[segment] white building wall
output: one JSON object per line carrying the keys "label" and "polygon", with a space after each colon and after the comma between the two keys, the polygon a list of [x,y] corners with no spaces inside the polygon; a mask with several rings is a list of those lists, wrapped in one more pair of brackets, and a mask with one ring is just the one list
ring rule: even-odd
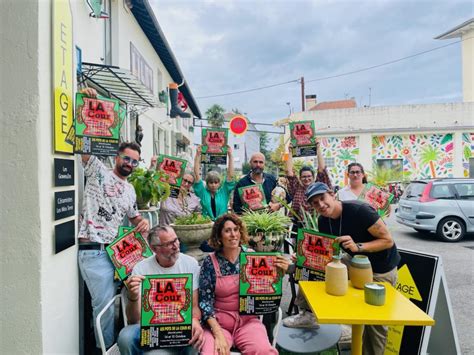
{"label": "white building wall", "polygon": [[474,102],[474,28],[462,34],[462,65],[463,69],[462,73],[463,81],[463,98],[464,102]]}

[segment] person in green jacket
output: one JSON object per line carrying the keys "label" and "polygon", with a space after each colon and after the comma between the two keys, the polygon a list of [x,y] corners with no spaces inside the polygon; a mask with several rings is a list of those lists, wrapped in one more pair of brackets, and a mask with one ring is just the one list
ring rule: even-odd
{"label": "person in green jacket", "polygon": [[234,173],[232,149],[227,145],[227,161],[228,165],[227,174],[227,178],[222,184],[219,173],[212,171],[208,172],[205,179],[206,187],[202,181],[200,172],[202,147],[199,145],[195,156],[194,167],[195,181],[193,187],[195,194],[201,199],[202,213],[204,216],[208,216],[214,221],[222,215],[227,213],[230,193],[234,190],[236,182],[232,180]]}

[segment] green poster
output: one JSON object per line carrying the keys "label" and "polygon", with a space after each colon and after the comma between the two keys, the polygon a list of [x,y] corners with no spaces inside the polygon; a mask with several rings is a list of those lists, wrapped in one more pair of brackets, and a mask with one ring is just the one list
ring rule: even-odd
{"label": "green poster", "polygon": [[228,129],[224,128],[202,128],[202,163],[214,164],[221,165],[227,165],[227,155],[228,133]]}
{"label": "green poster", "polygon": [[121,226],[119,229],[118,237],[110,244],[105,248],[116,270],[117,274],[122,281],[126,279],[131,273],[135,265],[142,260],[153,255],[154,254],[141,234],[133,231],[133,227],[127,227]]}
{"label": "green poster", "polygon": [[267,202],[265,196],[264,190],[262,184],[253,184],[255,185],[250,185],[238,188],[238,192],[242,203],[242,209],[247,210],[258,210],[263,209],[267,207]]}
{"label": "green poster", "polygon": [[[74,152],[79,154],[102,155],[116,155],[118,149],[120,134],[120,128],[127,112],[121,108],[118,100],[102,97],[92,98],[78,92],[76,95],[76,106],[74,122]],[[68,139],[72,139],[72,131],[68,135]]]}
{"label": "green poster", "polygon": [[173,187],[179,188],[181,185],[183,176],[185,173],[187,162],[186,160],[172,156],[164,155],[159,155],[157,161],[157,169],[166,175],[166,177],[163,181],[167,182]]}
{"label": "green poster", "polygon": [[388,211],[390,204],[394,197],[394,195],[390,193],[384,191],[375,185],[371,183],[365,184],[363,192],[359,195],[359,200],[363,200],[369,204],[378,212],[379,216],[384,217]]}
{"label": "green poster", "polygon": [[297,237],[297,250],[296,254],[297,258],[296,265],[295,280],[302,281],[325,280],[325,268],[328,263],[332,261],[333,255],[339,255],[340,245],[335,240],[336,236],[325,234],[320,232],[307,229],[299,229]]}
{"label": "green poster", "polygon": [[239,314],[262,314],[273,313],[277,311],[279,307],[282,295],[282,279],[284,275],[283,270],[276,268],[276,260],[280,253],[268,253],[254,252],[246,253],[244,252],[240,254],[240,272],[239,295]]}
{"label": "green poster", "polygon": [[289,123],[290,134],[290,138],[293,149],[292,153],[293,157],[316,156],[317,152],[315,130],[315,126],[314,121],[298,121]]}
{"label": "green poster", "polygon": [[141,313],[140,345],[144,351],[159,348],[181,347],[187,345],[192,336],[192,293],[193,289],[192,280],[192,274],[170,274],[168,275],[150,275],[146,276],[142,283],[141,304],[142,308]]}

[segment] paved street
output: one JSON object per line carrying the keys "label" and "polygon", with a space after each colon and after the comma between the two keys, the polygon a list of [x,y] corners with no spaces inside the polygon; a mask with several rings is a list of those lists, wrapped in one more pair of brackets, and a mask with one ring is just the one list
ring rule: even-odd
{"label": "paved street", "polygon": [[[474,235],[467,235],[464,240],[458,243],[445,243],[438,241],[434,234],[429,236],[422,235],[412,229],[399,224],[395,220],[393,212],[387,223],[397,244],[401,248],[414,250],[434,254],[441,256],[453,312],[460,346],[462,354],[474,354],[474,338],[472,335],[472,328],[474,325],[474,310],[472,298],[474,293]],[[288,306],[290,290],[289,286],[283,291],[286,293],[282,303],[282,307],[285,313]]]}

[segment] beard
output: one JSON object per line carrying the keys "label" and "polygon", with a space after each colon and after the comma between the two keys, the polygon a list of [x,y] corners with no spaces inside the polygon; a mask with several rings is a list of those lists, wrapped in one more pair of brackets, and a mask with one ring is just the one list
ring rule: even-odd
{"label": "beard", "polygon": [[265,169],[261,168],[256,167],[258,168],[253,168],[252,171],[253,173],[258,174],[262,174],[264,170]]}
{"label": "beard", "polygon": [[133,169],[128,168],[126,165],[119,165],[121,166],[117,166],[117,171],[121,176],[126,177],[127,177],[132,173]]}

